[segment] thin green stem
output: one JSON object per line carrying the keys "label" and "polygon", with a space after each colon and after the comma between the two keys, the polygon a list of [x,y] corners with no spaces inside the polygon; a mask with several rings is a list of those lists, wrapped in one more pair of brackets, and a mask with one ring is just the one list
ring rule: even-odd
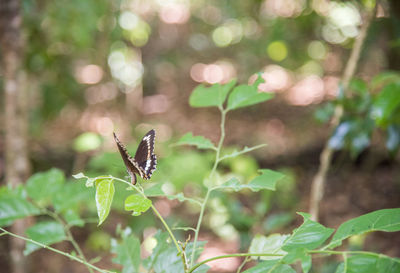
{"label": "thin green stem", "polygon": [[71,255],[67,253],[51,247],[31,239],[15,234],[4,229],[0,227],[0,230],[4,233],[13,237],[21,239],[25,241],[30,242],[37,245],[41,247],[52,251],[67,257],[73,260],[83,264],[93,269],[99,271],[97,272],[107,273],[114,272],[112,271],[104,270],[97,267],[77,257]]}
{"label": "thin green stem", "polygon": [[[220,161],[220,155],[225,136],[225,123],[226,115],[228,111],[227,110],[222,108],[223,107],[219,107],[220,113],[221,111],[221,116],[220,129],[221,133],[218,145],[216,151],[216,155],[214,164],[209,176],[210,180],[211,179],[213,178],[217,168],[218,164]],[[195,237],[194,237],[192,253],[191,252],[190,267],[194,266],[193,265],[197,242],[200,229],[205,209],[207,201],[208,201],[212,189],[208,187],[206,195],[201,206],[200,214],[198,220],[195,232]]]}
{"label": "thin green stem", "polygon": [[247,148],[249,147],[245,147],[243,150],[231,153],[231,154],[226,155],[219,158],[219,162],[220,162],[225,159],[235,157],[242,154],[247,153],[260,148],[267,146],[267,144],[261,144],[253,147]]}
{"label": "thin green stem", "polygon": [[[174,235],[168,225],[163,218],[159,212],[154,206],[155,205],[151,205],[151,207],[153,211],[160,220],[169,234],[177,249],[178,253],[181,253],[181,250],[177,241]],[[122,179],[116,178],[112,176],[109,176],[108,178],[116,180],[126,184],[130,187],[134,189],[144,197],[147,198],[143,190],[140,185],[137,186],[133,185],[129,182]],[[187,262],[186,263],[185,258],[182,254],[181,256],[183,260],[184,266],[186,266]]]}
{"label": "thin green stem", "polygon": [[365,251],[343,251],[325,250],[308,250],[310,251],[306,251],[310,254],[319,254],[338,255],[344,255],[342,254],[351,255],[355,255],[359,254],[362,255],[366,255],[379,257],[382,255],[377,253]]}
{"label": "thin green stem", "polygon": [[249,257],[245,257],[245,258],[237,270],[237,272],[235,273],[240,273],[243,268],[248,261],[249,259]]}
{"label": "thin green stem", "polygon": [[196,247],[197,242],[200,228],[204,213],[206,205],[207,202],[211,191],[213,190],[209,188],[207,191],[206,195],[202,204],[201,209],[198,220],[196,229],[195,230],[195,234],[193,243],[193,247],[190,260],[190,267],[194,266],[193,265]]}
{"label": "thin green stem", "polygon": [[344,264],[344,268],[343,272],[347,272],[347,266],[348,264],[347,255],[348,254],[344,253],[341,255],[343,256]]}
{"label": "thin green stem", "polygon": [[[42,209],[42,211],[46,214],[54,219],[58,222],[64,227],[64,231],[66,232],[67,240],[72,244],[74,248],[77,252],[79,256],[83,261],[88,262],[82,250],[78,244],[75,240],[70,230],[70,226],[66,224],[62,218],[56,213],[51,211],[46,208]],[[89,272],[92,273],[93,273],[93,269],[86,265]]]}
{"label": "thin green stem", "polygon": [[205,260],[197,264],[189,269],[188,273],[190,273],[194,271],[202,265],[215,260],[227,258],[236,257],[246,257],[255,256],[260,257],[264,256],[271,257],[282,257],[285,255],[281,254],[274,254],[256,253],[238,253],[234,254],[231,254],[218,256],[211,258]]}
{"label": "thin green stem", "polygon": [[168,225],[163,218],[156,208],[152,205],[151,206],[151,207],[154,212],[160,220],[166,229],[174,243],[179,253],[181,250],[177,241],[171,230]]}

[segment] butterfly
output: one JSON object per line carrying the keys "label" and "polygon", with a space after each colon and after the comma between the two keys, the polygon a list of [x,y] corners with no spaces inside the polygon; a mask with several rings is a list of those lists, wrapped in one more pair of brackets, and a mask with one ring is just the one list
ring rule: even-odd
{"label": "butterfly", "polygon": [[150,179],[152,174],[156,168],[157,163],[157,159],[154,151],[155,131],[152,129],[145,135],[139,145],[134,158],[129,155],[126,148],[117,137],[115,133],[113,133],[115,141],[128,172],[128,173],[131,178],[131,182],[134,186],[137,181],[135,173],[136,174],[140,175],[141,178],[146,179]]}

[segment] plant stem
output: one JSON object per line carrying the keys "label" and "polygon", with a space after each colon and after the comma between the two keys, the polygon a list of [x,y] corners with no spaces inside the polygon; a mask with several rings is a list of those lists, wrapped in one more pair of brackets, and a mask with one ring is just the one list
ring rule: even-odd
{"label": "plant stem", "polygon": [[[318,171],[314,177],[311,186],[310,209],[311,219],[318,222],[319,210],[319,204],[323,197],[325,184],[327,173],[330,167],[333,153],[333,149],[329,146],[329,142],[326,142],[323,150],[320,156],[320,163]],[[361,51],[364,42],[371,22],[375,16],[377,4],[376,5],[374,11],[369,13],[366,17],[365,21],[361,28],[360,33],[356,39],[348,61],[346,64],[345,70],[342,79],[344,93],[346,93],[351,79],[354,75]],[[331,128],[336,128],[340,121],[343,115],[343,106],[339,103],[335,109],[331,124]]]}
{"label": "plant stem", "polygon": [[237,253],[235,254],[231,254],[218,256],[207,259],[197,264],[189,269],[188,273],[191,273],[202,265],[208,263],[208,262],[220,259],[235,257],[247,257],[254,256],[261,257],[265,256],[270,257],[282,257],[285,255],[281,254],[275,254],[257,253]]}
{"label": "plant stem", "polygon": [[202,204],[201,209],[198,220],[196,228],[195,233],[193,244],[193,247],[190,260],[190,267],[192,267],[194,262],[194,258],[196,246],[198,238],[200,228],[204,213],[207,201],[212,190],[213,189],[208,188],[207,191],[206,195]]}
{"label": "plant stem", "polygon": [[[159,212],[154,206],[155,205],[151,205],[151,207],[153,211],[160,220],[169,234],[177,249],[178,253],[181,253],[182,251],[174,235],[168,225],[163,218]],[[108,178],[117,180],[126,184],[130,187],[134,189],[144,197],[147,198],[143,190],[140,185],[137,186],[133,185],[129,182],[122,179],[116,178],[112,176],[109,176]],[[184,269],[187,265],[187,263],[185,258],[184,255],[181,254],[182,260],[184,265]],[[187,270],[186,268],[185,273]]]}
{"label": "plant stem", "polygon": [[[44,213],[48,215],[54,219],[62,225],[63,225],[65,231],[67,236],[67,240],[70,241],[73,246],[77,252],[79,256],[83,261],[87,262],[87,260],[82,250],[78,244],[75,240],[70,230],[70,228],[61,218],[58,214],[49,210],[45,208],[44,210],[43,208]],[[86,265],[89,272],[92,273],[93,273],[93,269],[87,265]]]}
{"label": "plant stem", "polygon": [[245,258],[237,270],[237,272],[235,273],[240,273],[243,268],[248,261],[249,259],[249,257],[245,257]]}
{"label": "plant stem", "polygon": [[97,272],[107,273],[114,272],[112,271],[104,270],[97,267],[77,257],[71,255],[67,253],[51,247],[31,239],[15,234],[4,229],[0,227],[0,230],[4,233],[13,237],[35,244],[41,247],[52,251],[67,257],[73,260],[83,264],[90,268],[99,271]]}
{"label": "plant stem", "polygon": [[306,252],[310,254],[319,254],[338,255],[345,255],[343,254],[350,255],[366,255],[379,257],[383,255],[382,254],[374,253],[375,252],[361,251],[343,251],[325,250],[310,250]]}
{"label": "plant stem", "polygon": [[[220,161],[220,155],[225,136],[225,121],[228,110],[224,109],[220,106],[219,109],[221,113],[220,132],[221,132],[219,142],[216,151],[216,155],[214,164],[209,176],[209,179],[212,179],[216,171],[218,164]],[[195,235],[193,243],[193,247],[190,260],[190,267],[192,267],[193,266],[196,247],[199,233],[204,213],[207,201],[208,201],[212,188],[208,188],[207,191],[206,195],[202,203],[200,212],[195,232]]]}

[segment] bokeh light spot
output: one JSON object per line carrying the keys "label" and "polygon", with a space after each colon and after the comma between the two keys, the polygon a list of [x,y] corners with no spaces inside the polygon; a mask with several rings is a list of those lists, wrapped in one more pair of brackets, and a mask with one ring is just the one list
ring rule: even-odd
{"label": "bokeh light spot", "polygon": [[267,50],[268,56],[273,60],[278,62],[284,60],[287,56],[288,54],[288,50],[286,45],[285,42],[281,41],[274,41],[268,45]]}
{"label": "bokeh light spot", "polygon": [[187,22],[190,17],[190,12],[189,7],[183,4],[179,4],[175,3],[173,4],[168,4],[164,6],[162,6],[160,12],[160,16],[161,20],[168,24],[183,24]]}
{"label": "bokeh light spot", "polygon": [[222,68],[219,65],[213,64],[206,66],[203,72],[203,77],[206,82],[213,84],[222,81],[223,77],[223,72]]}
{"label": "bokeh light spot", "polygon": [[88,65],[78,68],[76,74],[77,81],[84,84],[95,84],[101,81],[101,80],[103,76],[103,71],[101,67],[100,66],[91,64],[92,65]]}
{"label": "bokeh light spot", "polygon": [[138,16],[133,13],[129,11],[124,11],[119,17],[119,18],[118,22],[121,27],[126,30],[131,30],[135,29],[139,22],[139,20]]}
{"label": "bokeh light spot", "polygon": [[215,44],[219,47],[225,47],[229,45],[232,42],[233,38],[233,34],[231,30],[227,27],[226,26],[222,26],[215,29],[212,34],[212,38]]}
{"label": "bokeh light spot", "polygon": [[321,60],[325,58],[327,51],[327,50],[324,44],[320,41],[312,41],[308,46],[307,51],[309,56],[314,59],[319,60]]}

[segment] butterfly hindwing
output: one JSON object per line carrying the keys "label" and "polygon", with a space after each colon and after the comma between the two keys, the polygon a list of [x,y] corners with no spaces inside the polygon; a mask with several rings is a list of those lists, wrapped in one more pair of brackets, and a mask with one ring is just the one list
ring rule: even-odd
{"label": "butterfly hindwing", "polygon": [[139,145],[135,155],[135,160],[138,164],[143,174],[142,178],[147,179],[149,179],[151,176],[156,167],[157,161],[154,152],[155,131],[154,130],[150,130],[143,138]]}
{"label": "butterfly hindwing", "polygon": [[154,153],[155,130],[150,130],[143,138],[139,145],[136,153],[134,158],[131,157],[124,146],[117,137],[114,132],[114,138],[117,144],[120,153],[129,174],[131,178],[132,184],[136,184],[136,178],[135,173],[139,174],[143,179],[150,179],[153,172],[156,168],[157,162],[156,156]]}

